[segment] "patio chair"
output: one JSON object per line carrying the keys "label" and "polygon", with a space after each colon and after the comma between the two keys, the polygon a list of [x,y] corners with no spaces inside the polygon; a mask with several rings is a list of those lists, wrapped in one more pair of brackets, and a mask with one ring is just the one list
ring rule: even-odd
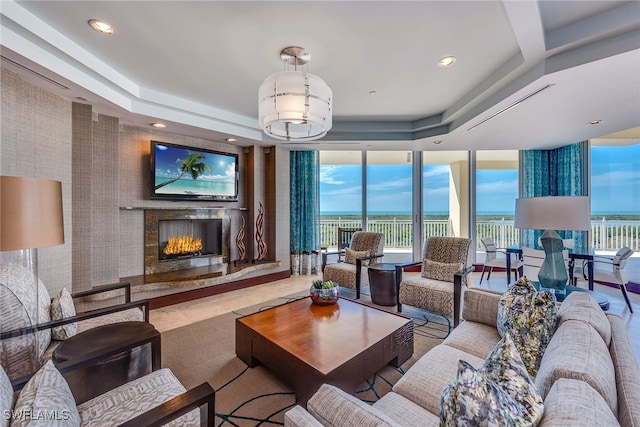
{"label": "patio chair", "polygon": [[352,235],[349,247],[341,251],[345,257],[345,262],[339,262],[331,264],[327,264],[327,258],[329,255],[336,254],[336,252],[326,252],[322,253],[322,264],[323,280],[327,281],[330,280],[339,284],[340,286],[356,290],[356,299],[360,299],[360,294],[361,288],[369,285],[369,281],[367,267],[372,260],[377,260],[383,257],[384,245],[384,234],[380,233],[360,231],[356,231]]}
{"label": "patio chair", "polygon": [[[487,280],[491,279],[489,278],[494,268],[501,268],[506,270],[507,266],[507,261],[506,257],[511,257],[510,269],[515,271],[515,280],[518,281],[518,274],[523,265],[523,261],[517,257],[515,253],[508,253],[504,250],[498,249],[492,238],[484,238],[480,240],[485,249],[486,257],[483,266],[480,282],[481,285],[485,273],[488,269]],[[499,257],[499,253],[505,255]]]}
{"label": "patio chair", "polygon": [[[614,257],[598,256],[594,256],[593,261],[593,280],[598,282],[614,284],[620,288],[626,303],[631,313],[633,313],[633,309],[627,293],[626,285],[629,281],[625,266],[628,260],[634,252],[634,251],[626,246],[617,251]],[[580,276],[585,280],[589,279],[587,274],[588,270],[584,264],[574,268],[574,282]]]}
{"label": "patio chair", "polygon": [[[467,267],[468,254],[471,243],[471,239],[452,237],[428,237],[424,244],[422,254],[423,260],[418,262],[396,265],[396,278],[398,290],[398,312],[402,312],[402,304],[408,305],[444,315],[453,318],[454,328],[458,325],[460,321],[462,286],[466,281],[467,275],[473,270],[473,266]],[[414,277],[403,279],[402,272],[405,266],[422,264],[420,277]]]}

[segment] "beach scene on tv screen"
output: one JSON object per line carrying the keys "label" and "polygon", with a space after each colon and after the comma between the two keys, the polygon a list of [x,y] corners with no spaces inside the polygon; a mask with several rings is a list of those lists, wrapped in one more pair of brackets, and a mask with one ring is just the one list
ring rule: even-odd
{"label": "beach scene on tv screen", "polygon": [[235,196],[236,174],[235,158],[231,156],[157,144],[155,155],[155,179],[154,190],[156,194],[179,195],[227,196],[231,197]]}

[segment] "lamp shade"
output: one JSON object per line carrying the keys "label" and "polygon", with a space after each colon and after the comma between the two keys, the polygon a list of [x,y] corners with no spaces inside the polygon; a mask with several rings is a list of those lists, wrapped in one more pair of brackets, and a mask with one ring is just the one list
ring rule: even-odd
{"label": "lamp shade", "polygon": [[591,226],[590,207],[590,199],[586,196],[546,196],[540,197],[520,198],[516,199],[514,228],[549,230],[590,230]]}
{"label": "lamp shade", "polygon": [[291,141],[306,141],[313,140],[323,137],[332,128],[332,92],[328,85],[320,78],[310,73],[299,71],[283,71],[268,76],[260,86],[258,95],[259,101],[259,123],[265,133],[276,139]]}
{"label": "lamp shade", "polygon": [[46,247],[64,243],[62,196],[62,189],[61,182],[43,179],[8,176],[0,176],[0,251],[8,251]]}

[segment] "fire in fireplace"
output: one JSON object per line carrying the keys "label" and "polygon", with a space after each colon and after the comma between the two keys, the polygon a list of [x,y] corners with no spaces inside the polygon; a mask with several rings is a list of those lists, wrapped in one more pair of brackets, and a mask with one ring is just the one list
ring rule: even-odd
{"label": "fire in fireplace", "polygon": [[175,259],[180,259],[209,256],[217,256],[222,254],[222,219],[182,219],[180,220],[158,220],[158,248],[159,252],[158,257],[158,261],[165,261]]}

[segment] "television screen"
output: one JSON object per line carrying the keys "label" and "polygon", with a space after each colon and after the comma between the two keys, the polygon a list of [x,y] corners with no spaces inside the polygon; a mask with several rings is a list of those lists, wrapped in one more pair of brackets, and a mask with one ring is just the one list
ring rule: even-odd
{"label": "television screen", "polygon": [[238,154],[233,154],[151,141],[151,181],[150,199],[179,200],[226,201],[238,201]]}

